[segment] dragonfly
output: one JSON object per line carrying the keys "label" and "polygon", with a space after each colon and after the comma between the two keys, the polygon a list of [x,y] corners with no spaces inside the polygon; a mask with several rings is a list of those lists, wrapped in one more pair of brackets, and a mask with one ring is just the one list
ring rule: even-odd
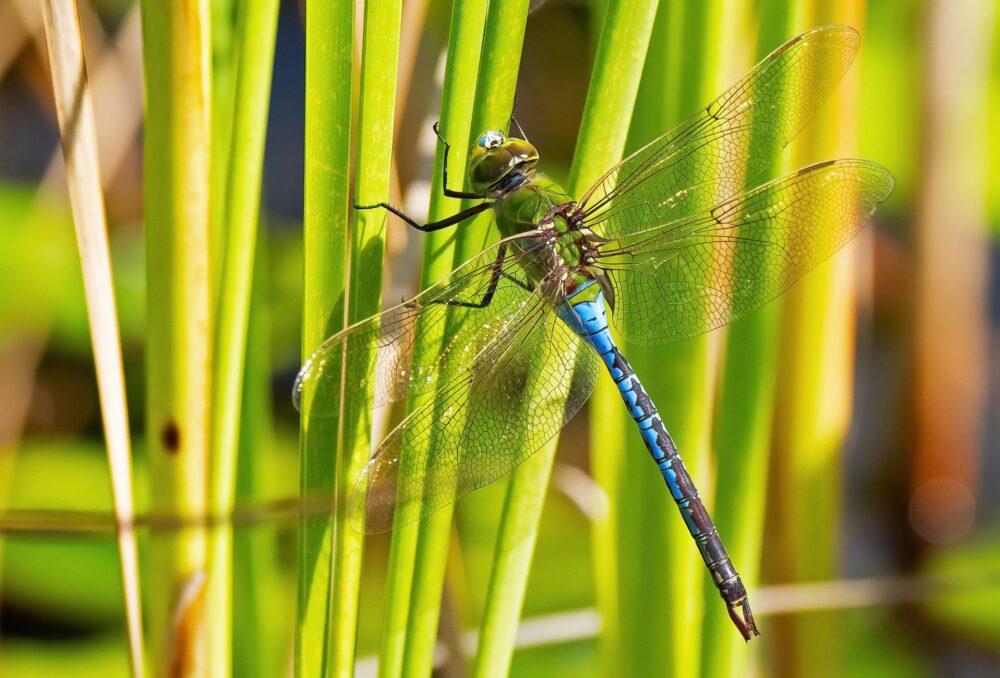
{"label": "dragonfly", "polygon": [[[448,188],[448,143],[434,127],[444,148],[443,194],[481,202],[439,221],[424,224],[386,202],[354,208],[387,210],[421,232],[453,227],[478,214],[492,210],[501,238],[413,298],[331,336],[304,364],[294,386],[295,405],[309,416],[336,416],[344,384],[371,392],[373,408],[412,396],[425,396],[378,446],[359,476],[348,508],[353,527],[371,534],[419,519],[511,471],[551,440],[588,400],[602,369],[612,378],[697,547],[737,629],[746,640],[759,633],[745,587],[661,416],[611,333],[609,315],[624,338],[641,346],[683,341],[722,326],[766,304],[851,240],[893,190],[893,176],[880,164],[855,158],[817,163],[761,185],[777,151],[787,145],[814,116],[848,70],[861,43],[857,31],[845,26],[824,26],[795,37],[768,56],[727,91],[687,121],[644,146],[607,171],[578,201],[536,169],[540,154],[517,125],[519,137],[491,129],[480,136],[469,154],[467,192]],[[429,360],[416,360],[414,346],[428,336],[440,339]]]}

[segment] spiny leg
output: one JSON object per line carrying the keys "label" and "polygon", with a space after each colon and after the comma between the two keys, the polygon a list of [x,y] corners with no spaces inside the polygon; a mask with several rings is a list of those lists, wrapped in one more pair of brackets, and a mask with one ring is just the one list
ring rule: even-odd
{"label": "spiny leg", "polygon": [[475,199],[482,198],[483,196],[473,192],[456,191],[448,188],[448,159],[450,152],[450,145],[439,131],[439,123],[435,122],[432,127],[440,143],[444,144],[445,150],[443,158],[442,170],[443,178],[442,186],[444,195],[448,197],[466,199]]}
{"label": "spiny leg", "polygon": [[[429,232],[449,227],[457,224],[488,209],[492,203],[484,202],[469,208],[449,217],[433,222],[422,224],[399,209],[386,202],[381,202],[370,205],[360,205],[354,201],[353,208],[361,210],[380,208],[385,209],[402,219],[413,228],[425,232]],[[433,129],[438,139],[445,147],[442,169],[443,180],[442,185],[444,196],[463,199],[480,199],[484,196],[471,192],[454,191],[448,188],[448,157],[450,153],[450,145],[439,131],[439,126],[436,121],[433,125]]]}
{"label": "spiny leg", "polygon": [[449,227],[457,224],[490,208],[493,204],[488,202],[481,203],[449,217],[433,222],[422,224],[389,203],[383,202],[370,205],[360,205],[354,202],[353,207],[358,210],[363,210],[379,208],[385,209],[403,220],[412,227],[423,232],[430,232]]}
{"label": "spiny leg", "polygon": [[455,300],[442,300],[431,302],[455,307],[484,309],[491,303],[499,284],[500,277],[508,279],[529,292],[533,292],[535,287],[503,271],[503,263],[506,257],[507,244],[503,242],[498,249],[497,256],[493,266],[493,272],[488,289],[481,300],[474,302],[470,302]]}

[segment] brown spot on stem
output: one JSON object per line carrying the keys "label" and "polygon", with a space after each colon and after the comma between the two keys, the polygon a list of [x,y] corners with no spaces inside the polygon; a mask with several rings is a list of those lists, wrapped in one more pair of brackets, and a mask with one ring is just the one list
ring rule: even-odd
{"label": "brown spot on stem", "polygon": [[175,421],[172,418],[163,428],[161,432],[161,441],[163,446],[167,453],[173,454],[180,450],[180,429]]}

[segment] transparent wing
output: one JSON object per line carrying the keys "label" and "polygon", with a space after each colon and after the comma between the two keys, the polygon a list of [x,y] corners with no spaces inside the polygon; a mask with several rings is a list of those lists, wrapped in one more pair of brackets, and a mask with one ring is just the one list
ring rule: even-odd
{"label": "transparent wing", "polygon": [[445,383],[434,401],[414,411],[387,436],[361,474],[351,501],[351,520],[357,530],[372,533],[390,530],[394,525],[415,521],[509,472],[554,437],[589,397],[598,376],[597,357],[553,311],[560,302],[557,282],[547,284],[546,300],[532,308],[530,316],[513,325],[480,353],[466,371]]}
{"label": "transparent wing", "polygon": [[740,192],[746,186],[763,182],[774,156],[810,121],[849,68],[861,42],[855,29],[843,26],[825,26],[804,33],[778,48],[699,114],[630,155],[601,178],[580,200],[587,225],[602,237],[619,237],[697,214]]}
{"label": "transparent wing", "polygon": [[813,165],[728,200],[701,215],[602,244],[599,265],[607,270],[616,291],[615,323],[630,342],[645,345],[663,344],[683,340],[724,325],[767,303],[848,242],[866,225],[876,208],[892,192],[893,180],[888,170],[873,162],[847,159]]}
{"label": "transparent wing", "polygon": [[[520,263],[523,257],[535,254],[542,244],[522,237],[516,246],[512,239],[505,239],[488,248],[455,270],[446,278],[410,300],[351,326],[330,338],[311,355],[298,374],[293,391],[294,406],[301,410],[306,399],[310,416],[337,416],[339,409],[343,379],[352,391],[364,393],[371,389],[374,408],[403,399],[408,395],[431,392],[437,387],[442,363],[446,356],[455,365],[469,365],[481,349],[540,302],[540,297],[529,289]],[[417,337],[423,345],[416,351],[418,358],[430,356],[413,363]],[[492,297],[487,304],[482,304],[492,288]]]}

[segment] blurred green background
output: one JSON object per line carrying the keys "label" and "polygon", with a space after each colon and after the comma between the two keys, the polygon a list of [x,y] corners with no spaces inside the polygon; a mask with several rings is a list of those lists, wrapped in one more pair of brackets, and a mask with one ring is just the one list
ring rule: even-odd
{"label": "blurred green background", "polygon": [[[700,570],[688,597],[706,602],[677,604],[655,583],[678,557],[646,530],[661,521],[659,510],[604,484],[589,452],[608,455],[608,440],[639,458],[638,436],[611,431],[586,408],[567,426],[560,441],[526,593],[512,676],[681,675],[987,676],[1000,674],[1000,393],[1000,285],[996,236],[1000,228],[1000,12],[994,0],[874,0],[843,4],[857,18],[863,46],[850,75],[856,121],[847,141],[795,150],[795,166],[840,153],[877,160],[896,176],[896,190],[870,230],[850,246],[846,313],[839,315],[840,348],[803,358],[824,375],[810,405],[798,387],[794,319],[810,311],[808,291],[784,307],[784,342],[768,363],[776,381],[763,441],[765,481],[748,484],[756,498],[721,511],[760,511],[752,598],[764,635],[745,649],[739,639],[719,666],[707,657],[723,649],[703,646],[724,613]],[[128,666],[119,568],[113,532],[73,530],[84,519],[110,516],[111,496],[81,277],[67,198],[39,7],[30,0],[0,0],[0,499],[4,529],[0,546],[0,675],[127,676]],[[260,237],[252,303],[237,494],[243,508],[295,497],[298,487],[298,418],[288,394],[301,357],[304,80],[304,6],[280,3],[265,157]],[[135,490],[140,513],[150,508],[143,400],[146,303],[143,198],[142,50],[137,5],[126,0],[96,0],[79,6],[96,111],[135,452]],[[581,119],[604,2],[548,0],[528,18],[517,88],[518,120],[541,152],[543,170],[560,181],[567,177]],[[256,620],[234,626],[234,675],[284,675],[291,671],[296,597],[296,522],[286,513],[236,528],[233,617]],[[400,48],[392,200],[418,216],[427,211],[443,65],[452,7],[442,0],[406,0]],[[721,5],[707,25],[678,31],[660,3],[664,30],[654,35],[628,145],[637,147],[656,107],[648,78],[671,48],[733,61],[728,77],[706,76],[673,106],[679,120],[698,109],[760,57],[810,25],[796,3],[764,1]],[[448,555],[437,671],[460,676],[484,607],[505,488],[503,480],[458,502]],[[382,630],[389,537],[367,540],[357,643],[357,675],[374,675]],[[416,292],[422,238],[394,220],[389,225],[382,297],[391,304]],[[724,480],[723,424],[706,415],[704,458],[692,464],[709,498],[719,478],[717,504],[742,478]],[[821,440],[832,452],[811,456],[794,432],[809,412],[836,417],[844,407],[846,428]],[[706,358],[701,397],[724,416],[719,390],[724,360]],[[634,360],[640,373],[668,370],[657,356],[692,354],[685,346],[644,351]],[[637,539],[606,530],[609,503],[629,507]],[[684,393],[668,392],[656,400],[668,424]],[[664,492],[651,464],[638,460],[653,492]],[[140,531],[143,558],[162,530]],[[670,636],[695,659],[677,665]],[[841,129],[842,108],[818,129]],[[666,502],[662,521],[677,520]]]}

